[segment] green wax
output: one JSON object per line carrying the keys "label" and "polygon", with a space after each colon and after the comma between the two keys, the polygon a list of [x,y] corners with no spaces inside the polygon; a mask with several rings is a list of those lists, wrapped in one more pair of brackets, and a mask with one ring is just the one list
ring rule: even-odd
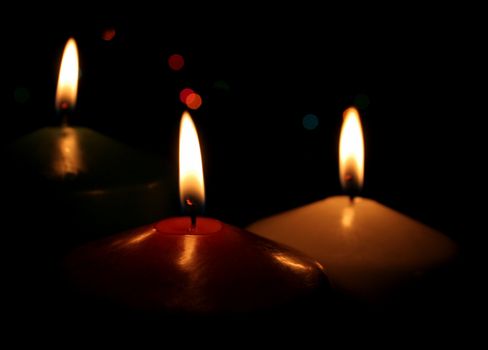
{"label": "green wax", "polygon": [[177,180],[172,181],[168,171],[163,160],[138,152],[130,147],[90,129],[81,127],[45,127],[19,139],[7,149],[4,173],[9,182],[8,193],[14,217],[22,215],[36,219],[38,226],[48,230],[55,236],[61,235],[66,240],[73,243],[78,243],[158,220],[166,216],[174,214],[174,203],[177,203]]}

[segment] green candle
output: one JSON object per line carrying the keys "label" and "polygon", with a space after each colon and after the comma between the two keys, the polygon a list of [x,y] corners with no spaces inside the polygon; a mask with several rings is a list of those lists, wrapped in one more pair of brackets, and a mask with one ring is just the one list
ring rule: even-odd
{"label": "green candle", "polygon": [[12,186],[7,190],[13,216],[22,213],[30,213],[27,224],[34,221],[37,228],[41,226],[49,231],[47,239],[56,239],[56,245],[60,244],[60,239],[68,244],[76,243],[143,224],[168,215],[169,207],[172,197],[167,191],[168,170],[160,159],[138,152],[132,148],[88,128],[69,126],[69,115],[73,112],[76,102],[78,71],[78,58],[75,40],[71,38],[66,45],[61,65],[56,98],[56,108],[64,120],[59,127],[45,127],[21,138],[12,144],[7,150],[6,158],[7,166],[4,172]]}

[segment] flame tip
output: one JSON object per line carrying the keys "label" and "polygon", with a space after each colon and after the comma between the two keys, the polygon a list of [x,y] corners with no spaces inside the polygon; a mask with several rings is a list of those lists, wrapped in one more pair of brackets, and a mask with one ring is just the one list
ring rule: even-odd
{"label": "flame tip", "polygon": [[354,106],[349,106],[351,107],[346,108],[343,114],[344,119],[345,118],[349,115],[352,114],[356,114],[359,118],[359,113],[358,109]]}

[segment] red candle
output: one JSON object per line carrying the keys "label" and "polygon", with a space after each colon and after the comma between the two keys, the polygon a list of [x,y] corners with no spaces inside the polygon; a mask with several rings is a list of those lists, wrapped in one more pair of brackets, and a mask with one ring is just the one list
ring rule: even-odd
{"label": "red candle", "polygon": [[226,224],[215,219],[195,216],[203,204],[204,194],[203,171],[197,132],[189,113],[185,112],[182,118],[180,133],[180,193],[182,204],[190,216],[166,219],[159,222],[89,244],[78,249],[69,256],[68,265],[71,277],[78,289],[91,296],[95,296],[132,310],[161,314],[171,313],[197,315],[258,312],[313,304],[325,299],[330,288],[326,276],[318,263],[302,254],[241,229]]}

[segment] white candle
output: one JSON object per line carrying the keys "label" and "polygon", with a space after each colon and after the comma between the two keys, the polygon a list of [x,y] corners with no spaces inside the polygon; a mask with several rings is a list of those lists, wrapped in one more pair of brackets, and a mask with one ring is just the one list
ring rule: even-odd
{"label": "white candle", "polygon": [[385,295],[450,261],[457,254],[457,247],[454,242],[439,232],[375,201],[370,199],[356,197],[351,200],[362,185],[364,150],[359,115],[353,107],[344,112],[344,125],[341,133],[340,156],[341,160],[340,173],[342,185],[349,195],[332,197],[261,220],[248,227],[249,230],[265,237],[301,250],[322,263],[333,285],[349,294],[370,301]]}

